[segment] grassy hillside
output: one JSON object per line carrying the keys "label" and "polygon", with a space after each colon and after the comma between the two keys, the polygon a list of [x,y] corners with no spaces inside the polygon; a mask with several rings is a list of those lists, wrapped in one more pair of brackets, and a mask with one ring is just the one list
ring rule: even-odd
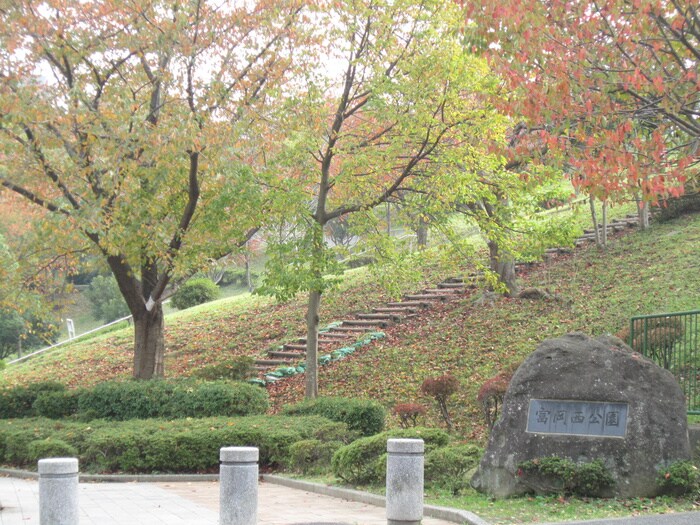
{"label": "grassy hillside", "polygon": [[[466,438],[481,440],[486,435],[475,398],[480,385],[494,374],[523,360],[542,339],[574,331],[598,334],[618,331],[635,315],[700,308],[700,256],[700,214],[654,225],[648,232],[635,232],[613,240],[606,252],[590,246],[522,271],[522,285],[546,288],[563,299],[558,301],[499,298],[491,304],[476,306],[475,295],[465,295],[454,301],[433,307],[419,317],[386,329],[387,337],[341,361],[320,368],[320,388],[321,394],[376,398],[390,408],[396,403],[415,401],[430,407],[427,423],[439,423],[438,411],[418,392],[423,379],[449,371],[461,380],[460,392],[452,404],[457,431]],[[263,356],[266,349],[303,334],[303,299],[280,305],[268,299],[247,296],[224,300],[169,316],[166,322],[166,374],[172,376],[187,375],[193,368],[239,355]],[[54,378],[74,386],[92,384],[105,379],[130,375],[131,333],[125,329],[3,371],[0,382],[8,384]],[[349,313],[366,311],[390,298],[377,287],[368,271],[353,271],[340,289],[324,298],[322,324],[338,320]],[[403,291],[419,290],[424,282],[433,284],[455,272],[454,268],[435,260],[421,266],[420,277],[402,282]],[[297,376],[269,387],[276,406],[303,397],[303,377]],[[466,265],[459,271],[469,273]]]}

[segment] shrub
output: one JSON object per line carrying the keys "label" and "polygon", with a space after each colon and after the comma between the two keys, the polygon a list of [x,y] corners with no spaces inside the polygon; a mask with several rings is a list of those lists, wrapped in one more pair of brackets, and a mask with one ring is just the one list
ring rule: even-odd
{"label": "shrub", "polygon": [[426,409],[421,405],[413,403],[402,403],[394,406],[393,413],[400,418],[399,424],[403,428],[415,427],[417,424],[417,417],[425,415]]}
{"label": "shrub", "polygon": [[259,450],[261,468],[289,464],[289,449],[295,442],[310,438],[315,428],[327,424],[328,420],[316,416],[295,418],[279,416],[254,416],[242,418],[213,418],[172,421],[153,420],[124,422],[101,428],[90,435],[81,454],[81,458],[88,468],[101,471],[144,472],[206,472],[218,469],[220,448],[224,446],[256,446]]}
{"label": "shrub", "polygon": [[556,457],[549,457],[530,460],[519,464],[518,475],[523,478],[524,483],[529,486],[537,493],[563,492],[576,494],[582,496],[601,496],[614,485],[614,480],[602,461],[598,460],[588,463],[582,463],[576,464],[568,459]]}
{"label": "shrub", "polygon": [[249,379],[255,375],[255,358],[248,356],[241,356],[216,364],[206,366],[193,372],[192,376],[202,379],[209,380],[225,379],[237,381],[243,381]]}
{"label": "shrub", "polygon": [[130,314],[128,307],[120,291],[116,280],[112,275],[106,276],[97,275],[91,282],[85,294],[91,305],[92,316],[97,320],[101,320],[107,323],[124,317]]}
{"label": "shrub", "polygon": [[574,491],[577,495],[589,497],[598,497],[603,495],[606,490],[614,485],[614,480],[612,476],[601,460],[595,460],[589,463],[584,463],[577,465],[575,478]]}
{"label": "shrub", "polygon": [[434,398],[438,404],[442,416],[447,426],[448,430],[452,430],[453,426],[447,405],[448,398],[452,396],[457,390],[459,386],[459,380],[450,374],[445,375],[433,378],[428,378],[422,383],[421,390],[423,393]]}
{"label": "shrub", "polygon": [[46,417],[52,419],[61,419],[76,414],[78,410],[78,400],[80,393],[79,391],[69,391],[61,391],[43,392],[39,394],[33,404],[33,411],[36,415]]}
{"label": "shrub", "polygon": [[379,484],[384,482],[385,476],[386,452],[388,438],[420,438],[424,440],[426,452],[430,452],[435,448],[447,445],[449,437],[443,430],[417,427],[412,429],[395,430],[359,439],[339,449],[333,456],[331,466],[334,474],[344,481],[353,484]]}
{"label": "shrub", "polygon": [[212,382],[152,380],[143,381],[105,382],[81,393],[78,399],[79,410],[84,420],[88,417],[115,420],[144,419],[161,417],[168,418],[250,415],[264,413],[268,407],[268,399],[266,391],[256,386],[241,382],[218,381]]}
{"label": "shrub", "polygon": [[697,468],[689,461],[679,461],[671,463],[667,468],[660,471],[657,480],[657,484],[671,493],[676,494],[682,494],[693,491],[698,489],[700,485],[700,475]]}
{"label": "shrub", "polygon": [[335,397],[322,397],[312,400],[308,400],[292,405],[284,406],[282,413],[289,415],[320,415],[331,420],[345,423],[349,430],[358,432],[363,436],[370,436],[381,432],[384,427],[386,413],[383,407],[377,402],[370,400]]}
{"label": "shrub", "polygon": [[23,385],[19,385],[6,390],[0,394],[0,419],[30,417],[36,414],[33,405],[39,395],[43,393],[66,391],[65,385],[52,381],[47,381]]}
{"label": "shrub", "polygon": [[265,413],[269,405],[267,392],[257,386],[239,382],[218,381],[199,384],[192,392],[187,391],[181,402],[169,403],[166,412],[169,417],[198,417],[221,416],[239,416],[259,414]]}
{"label": "shrub", "polygon": [[481,406],[483,416],[490,430],[498,419],[499,410],[513,374],[510,370],[500,373],[486,381],[480,389],[477,396],[477,400]]}
{"label": "shrub", "polygon": [[182,285],[172,297],[171,304],[178,309],[185,309],[217,299],[220,293],[218,286],[210,279],[205,277],[200,277],[191,279]]}
{"label": "shrub", "polygon": [[467,475],[478,463],[483,452],[480,448],[473,445],[448,445],[448,446],[435,449],[425,456],[425,478],[427,483],[450,490],[456,496],[460,491],[469,486],[469,480]]}
{"label": "shrub", "polygon": [[119,422],[100,420],[83,423],[75,421],[54,421],[40,418],[0,421],[0,461],[16,467],[36,467],[36,462],[29,445],[36,441],[62,441],[75,448],[81,463],[81,470],[87,472],[126,472],[143,473],[166,472],[212,472],[218,469],[220,448],[226,446],[257,446],[260,451],[260,464],[263,468],[289,464],[289,448],[296,442],[313,438],[318,429],[332,425],[337,427],[335,433],[340,434],[346,427],[341,423],[334,423],[322,417],[248,416],[250,417],[167,420],[157,419]]}
{"label": "shrub", "polygon": [[340,441],[334,441],[324,442],[317,439],[306,439],[292,444],[289,448],[289,468],[294,471],[304,474],[319,473],[327,471],[334,453],[344,444]]}
{"label": "shrub", "polygon": [[40,459],[55,457],[78,457],[78,452],[76,448],[62,440],[58,439],[47,438],[47,439],[31,441],[28,445],[27,450],[27,458],[30,463],[35,463]]}

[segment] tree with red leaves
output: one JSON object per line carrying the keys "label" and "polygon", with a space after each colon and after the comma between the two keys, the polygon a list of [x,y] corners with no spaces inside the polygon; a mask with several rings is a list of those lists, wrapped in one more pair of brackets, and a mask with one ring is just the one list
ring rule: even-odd
{"label": "tree with red leaves", "polygon": [[648,222],[648,205],[696,189],[700,146],[700,9],[690,0],[604,0],[584,2],[565,0],[517,0],[505,3],[493,0],[478,0],[466,4],[466,16],[472,23],[471,43],[490,54],[492,67],[503,76],[507,93],[504,106],[510,114],[526,122],[531,139],[522,141],[522,158],[530,160],[545,152],[550,160],[557,158],[570,174],[575,186],[597,200],[614,202],[634,198],[639,204],[643,226]]}

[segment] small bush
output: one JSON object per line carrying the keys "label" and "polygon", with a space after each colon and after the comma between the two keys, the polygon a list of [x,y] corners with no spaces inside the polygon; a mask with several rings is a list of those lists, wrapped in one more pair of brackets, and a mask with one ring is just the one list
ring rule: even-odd
{"label": "small bush", "polygon": [[218,364],[208,365],[193,372],[192,376],[202,379],[211,380],[226,379],[236,381],[244,381],[255,376],[255,358],[248,356],[241,356],[225,361]]}
{"label": "small bush", "polygon": [[380,404],[371,400],[355,399],[335,397],[323,397],[312,400],[308,400],[292,405],[284,406],[282,413],[288,415],[320,415],[331,420],[345,423],[349,430],[358,432],[363,436],[370,436],[381,432],[384,427],[386,412]]}
{"label": "small bush", "polygon": [[614,485],[614,479],[601,460],[596,460],[590,463],[582,463],[576,464],[568,459],[556,457],[548,457],[535,459],[520,463],[518,473],[524,483],[529,486],[536,492],[542,494],[555,492],[570,493],[582,496],[601,496]]}
{"label": "small bush", "polygon": [[402,403],[394,406],[393,411],[394,414],[399,417],[399,423],[402,428],[408,428],[417,426],[417,418],[426,414],[426,409],[421,405],[414,403]]}
{"label": "small bush", "polygon": [[425,456],[425,480],[432,485],[450,490],[454,496],[470,485],[467,475],[478,463],[483,452],[480,448],[472,445],[449,445],[433,450]]}
{"label": "small bush", "polygon": [[289,447],[289,468],[294,471],[304,474],[309,474],[325,472],[329,469],[333,455],[344,444],[339,441],[334,441],[324,442],[316,439],[300,440]]}
{"label": "small bush", "polygon": [[385,476],[386,455],[387,441],[391,438],[420,438],[425,441],[426,454],[438,447],[447,445],[449,438],[448,434],[441,430],[417,427],[417,428],[389,431],[372,436],[359,439],[341,448],[334,454],[331,464],[333,473],[341,479],[352,484],[380,484],[384,482]]}
{"label": "small bush", "polygon": [[453,426],[447,405],[448,399],[459,389],[459,380],[451,374],[445,374],[445,375],[424,380],[421,387],[421,391],[425,394],[432,397],[436,400],[442,416],[447,426],[448,430],[452,430]]}
{"label": "small bush", "polygon": [[656,481],[658,485],[673,494],[683,494],[697,490],[700,486],[700,474],[695,466],[689,461],[678,461],[670,464],[667,468],[660,471]]}
{"label": "small bush", "polygon": [[212,382],[152,380],[143,381],[105,382],[81,393],[78,399],[79,412],[87,419],[86,414],[95,419],[124,420],[158,418],[172,418],[249,415],[262,414],[267,410],[269,403],[266,391],[256,386],[242,382],[216,381]]}
{"label": "small bush", "polygon": [[217,299],[220,295],[220,291],[217,285],[209,278],[202,277],[191,279],[182,285],[173,296],[170,303],[176,308],[182,310]]}
{"label": "small bush", "polygon": [[40,459],[56,457],[78,457],[78,450],[73,446],[59,439],[46,438],[48,439],[30,441],[28,445],[27,450],[27,456],[28,462],[35,463]]}
{"label": "small bush", "polygon": [[78,410],[78,400],[80,393],[79,391],[65,391],[41,392],[33,403],[33,411],[36,415],[53,419],[61,419],[76,414]]}
{"label": "small bush", "polygon": [[577,465],[575,479],[574,492],[578,495],[588,497],[599,497],[603,495],[607,489],[614,485],[614,479],[601,460],[595,460],[592,462]]}
{"label": "small bush", "polygon": [[65,385],[52,381],[48,381],[16,386],[6,390],[0,394],[0,419],[31,417],[36,415],[33,406],[37,398],[43,393],[66,391]]}
{"label": "small bush", "polygon": [[512,370],[500,373],[486,381],[480,389],[477,395],[477,400],[481,406],[483,416],[490,430],[498,419],[499,411],[502,405],[504,397],[513,374]]}

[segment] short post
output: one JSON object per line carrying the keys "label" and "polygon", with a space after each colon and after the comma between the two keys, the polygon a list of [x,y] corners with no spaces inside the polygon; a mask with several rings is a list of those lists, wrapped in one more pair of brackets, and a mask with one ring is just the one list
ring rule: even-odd
{"label": "short post", "polygon": [[255,447],[225,447],[220,449],[220,525],[255,525],[257,521],[258,481],[258,468],[259,450]]}
{"label": "short post", "polygon": [[49,458],[38,460],[40,519],[40,525],[78,525],[79,519],[78,496],[78,458]]}
{"label": "short post", "polygon": [[387,525],[419,525],[423,517],[424,459],[424,441],[420,439],[388,439],[387,446],[386,506]]}

